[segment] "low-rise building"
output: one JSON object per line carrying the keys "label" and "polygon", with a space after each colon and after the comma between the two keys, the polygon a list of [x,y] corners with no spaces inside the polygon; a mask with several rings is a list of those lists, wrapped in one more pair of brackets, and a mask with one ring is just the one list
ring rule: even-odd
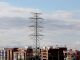
{"label": "low-rise building", "polygon": [[45,49],[41,49],[41,60],[48,60],[48,50],[45,46]]}

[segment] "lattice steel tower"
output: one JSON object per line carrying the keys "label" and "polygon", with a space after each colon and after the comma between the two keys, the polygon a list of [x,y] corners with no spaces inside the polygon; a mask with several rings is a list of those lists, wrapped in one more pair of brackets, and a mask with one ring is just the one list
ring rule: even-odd
{"label": "lattice steel tower", "polygon": [[[35,52],[36,54],[34,55],[38,56],[39,56],[40,51],[39,53],[40,45],[40,36],[44,36],[40,34],[40,33],[42,26],[40,25],[42,18],[40,18],[40,14],[42,13],[33,13],[33,17],[29,18],[33,20],[33,25],[29,26],[31,27],[35,30],[32,31],[35,32],[31,35],[34,37],[35,45],[35,50],[36,48]],[[36,58],[36,60],[37,60],[37,59]]]}

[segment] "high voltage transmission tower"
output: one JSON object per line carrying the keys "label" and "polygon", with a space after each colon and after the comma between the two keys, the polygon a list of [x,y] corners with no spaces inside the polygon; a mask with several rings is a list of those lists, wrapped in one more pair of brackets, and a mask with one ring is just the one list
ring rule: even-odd
{"label": "high voltage transmission tower", "polygon": [[[40,36],[42,36],[40,33],[40,29],[43,27],[40,25],[42,18],[40,18],[40,14],[42,13],[33,13],[33,17],[29,18],[33,20],[33,25],[29,26],[32,27],[34,29],[33,32],[33,34],[32,35],[35,42],[35,56],[38,56],[39,58],[40,50],[40,43],[39,39],[40,41]],[[37,57],[36,60],[38,60]]]}

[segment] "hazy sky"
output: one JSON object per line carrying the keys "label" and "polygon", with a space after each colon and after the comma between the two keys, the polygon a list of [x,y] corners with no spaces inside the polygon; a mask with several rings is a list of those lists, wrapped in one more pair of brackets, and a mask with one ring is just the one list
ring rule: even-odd
{"label": "hazy sky", "polygon": [[0,47],[22,47],[30,45],[28,46],[30,46],[34,44],[34,41],[31,39],[30,34],[32,34],[31,28],[27,27],[30,26],[32,24],[30,19],[28,18],[32,16],[31,12],[40,12],[42,13],[41,17],[45,19],[44,20],[42,24],[42,26],[45,28],[41,29],[44,31],[40,32],[44,35],[40,41],[41,46],[52,46],[50,45],[54,46],[58,45],[61,46],[65,46],[65,45],[69,48],[80,49],[80,21],[80,0],[0,0]]}

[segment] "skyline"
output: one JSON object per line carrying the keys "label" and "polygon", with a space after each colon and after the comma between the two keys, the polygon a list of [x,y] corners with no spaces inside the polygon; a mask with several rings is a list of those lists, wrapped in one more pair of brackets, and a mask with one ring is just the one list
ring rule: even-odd
{"label": "skyline", "polygon": [[[58,1],[53,0],[55,1],[49,0],[46,1],[44,0],[43,1],[41,0],[36,1],[38,0],[31,1],[33,0],[26,1],[28,0],[20,1],[22,0],[4,0],[0,2],[0,45],[1,45],[0,47],[11,46],[11,47],[16,46],[26,46],[30,44],[30,45],[34,45],[33,44],[33,40],[29,38],[31,37],[29,35],[32,33],[29,27],[27,27],[31,25],[31,23],[29,17],[33,17],[32,16],[31,12],[35,12],[37,11],[42,13],[41,17],[44,19],[43,22],[43,28],[44,26],[42,33],[44,36],[42,40],[40,41],[42,46],[49,46],[53,45],[54,46],[58,45],[62,46],[65,45],[69,48],[71,48],[80,49],[79,44],[80,46],[80,6],[79,2],[80,2],[79,0],[75,1],[76,0],[71,1],[73,0],[68,1],[70,0],[65,1],[61,0],[62,1],[56,0]],[[69,4],[66,3],[70,2],[69,3]],[[44,43],[41,42],[43,41]],[[32,43],[28,43],[31,42],[32,42]]]}

